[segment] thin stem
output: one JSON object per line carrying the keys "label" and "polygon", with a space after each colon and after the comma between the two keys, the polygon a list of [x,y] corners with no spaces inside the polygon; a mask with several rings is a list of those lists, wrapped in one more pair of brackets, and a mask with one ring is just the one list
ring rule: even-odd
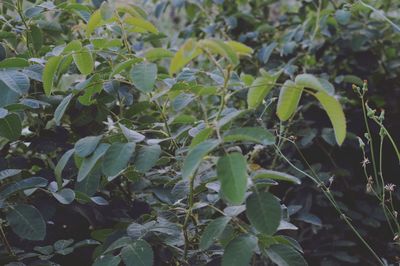
{"label": "thin stem", "polygon": [[0,232],[1,238],[6,248],[8,253],[12,256],[15,256],[15,254],[10,245],[5,234],[2,224],[2,221],[0,221]]}

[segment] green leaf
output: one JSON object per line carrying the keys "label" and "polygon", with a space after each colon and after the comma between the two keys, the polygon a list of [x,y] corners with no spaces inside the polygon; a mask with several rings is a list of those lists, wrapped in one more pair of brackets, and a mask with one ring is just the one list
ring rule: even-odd
{"label": "green leaf", "polygon": [[194,147],[192,150],[190,150],[187,156],[184,161],[182,169],[182,175],[183,179],[185,179],[192,178],[194,174],[201,162],[204,156],[205,156],[220,144],[218,140],[211,139],[203,142]]}
{"label": "green leaf", "polygon": [[113,70],[109,76],[110,79],[115,76],[115,75],[120,73],[126,69],[132,66],[132,65],[137,63],[141,61],[140,60],[139,58],[133,58],[135,59],[130,59],[126,61],[124,61],[118,64],[114,67],[113,66]]}
{"label": "green leaf", "polygon": [[75,198],[75,193],[72,189],[66,188],[64,188],[57,192],[54,192],[52,193],[53,195],[60,203],[65,204],[69,204],[73,202]]}
{"label": "green leaf", "polygon": [[195,39],[190,38],[186,41],[176,53],[174,57],[172,58],[169,69],[169,72],[171,76],[176,73],[178,72],[186,65],[195,58],[201,54],[202,54],[202,50],[197,46],[197,43]]}
{"label": "green leaf", "polygon": [[222,266],[244,266],[249,265],[250,262],[257,245],[257,240],[254,236],[248,235],[242,235],[238,237],[229,242],[229,243],[226,247],[222,259]]}
{"label": "green leaf", "polygon": [[141,173],[145,173],[155,166],[158,160],[161,153],[161,148],[160,146],[156,144],[156,145],[147,146],[143,146],[137,153],[134,164],[136,169]]}
{"label": "green leaf", "polygon": [[114,5],[111,4],[106,1],[103,1],[100,7],[100,12],[102,19],[106,20],[110,19],[113,15],[115,10]]}
{"label": "green leaf", "polygon": [[44,91],[47,96],[50,96],[51,93],[53,88],[53,81],[55,77],[55,75],[59,65],[62,58],[61,56],[54,56],[49,59],[46,64],[43,71],[43,75],[42,78]]}
{"label": "green leaf", "polygon": [[207,127],[202,130],[197,134],[195,136],[192,140],[191,144],[190,145],[191,150],[193,148],[202,142],[208,139],[214,131],[214,129],[210,127]]}
{"label": "green leaf", "polygon": [[275,143],[275,136],[265,129],[260,127],[242,127],[240,128],[236,128],[231,130],[226,133],[225,133],[223,137],[224,141],[248,141],[258,143],[265,145],[271,145]]}
{"label": "green leaf", "polygon": [[121,256],[123,261],[126,265],[133,266],[152,266],[153,264],[154,256],[152,248],[146,241],[142,240],[138,240],[129,245],[124,247],[121,251]]}
{"label": "green leaf", "polygon": [[94,262],[93,266],[116,266],[120,265],[120,262],[121,260],[119,256],[107,255],[102,255]]}
{"label": "green leaf", "polygon": [[70,102],[73,97],[73,94],[70,94],[64,98],[57,107],[54,113],[54,118],[57,126],[58,125],[59,127],[62,118]]}
{"label": "green leaf", "polygon": [[126,139],[130,142],[140,142],[144,140],[145,138],[145,136],[144,135],[137,132],[133,130],[129,129],[122,124],[119,124],[122,132]]}
{"label": "green leaf", "polygon": [[246,160],[242,154],[238,153],[232,153],[222,157],[218,160],[217,167],[217,176],[221,183],[221,191],[225,199],[234,204],[237,205],[242,203],[244,199],[247,188],[247,164]]}
{"label": "green leaf", "polygon": [[285,121],[289,119],[293,114],[296,110],[300,100],[302,94],[303,88],[303,87],[297,85],[293,82],[289,80],[287,80],[283,85],[280,91],[280,93],[277,106],[277,114],[279,118],[281,121]]}
{"label": "green leaf", "polygon": [[113,143],[109,148],[104,156],[102,167],[102,172],[107,176],[115,176],[127,167],[129,161],[133,154],[135,150],[135,145],[134,141],[129,143]]}
{"label": "green leaf", "polygon": [[9,177],[17,175],[22,172],[21,171],[20,169],[5,169],[0,171],[0,181],[1,181]]}
{"label": "green leaf", "polygon": [[85,47],[82,48],[82,49],[73,53],[73,58],[74,62],[81,73],[85,75],[92,73],[94,66],[94,62],[92,56],[92,55],[89,50]]}
{"label": "green leaf", "polygon": [[229,46],[239,55],[251,56],[252,52],[253,54],[253,49],[242,43],[234,41],[226,41],[228,42],[224,42]]}
{"label": "green leaf", "polygon": [[148,93],[152,91],[154,87],[157,76],[157,65],[152,63],[147,63],[143,62],[133,66],[130,73],[131,77],[133,83],[137,89],[144,93]]}
{"label": "green leaf", "polygon": [[228,45],[222,41],[217,39],[203,39],[205,40],[201,40],[198,42],[198,46],[203,49],[205,49],[212,53],[217,54],[229,60],[233,65],[237,65],[239,62],[239,60],[234,50]]}
{"label": "green leaf", "polygon": [[266,248],[266,250],[268,257],[275,263],[279,266],[305,266],[309,265],[307,263],[301,255],[300,253],[295,250],[295,249],[288,245],[278,244],[270,246],[267,250]]}
{"label": "green leaf", "polygon": [[43,44],[43,33],[41,29],[35,25],[31,25],[30,27],[31,33],[30,31],[32,38],[32,43],[35,50],[35,51],[39,51],[41,48]]}
{"label": "green leaf", "polygon": [[9,196],[19,191],[38,187],[45,187],[47,184],[47,180],[41,177],[32,177],[24,179],[9,184],[4,188],[0,191],[0,200],[2,201],[6,200]]}
{"label": "green leaf", "polygon": [[335,97],[327,94],[323,92],[319,92],[314,94],[313,94],[319,101],[326,112],[333,126],[337,143],[340,145],[342,144],[346,136],[346,121],[344,113],[340,103]]}
{"label": "green leaf", "polygon": [[44,220],[40,212],[33,206],[24,204],[19,204],[21,205],[14,206],[8,214],[7,212],[7,220],[12,230],[20,237],[24,239],[31,240],[43,240],[46,234],[46,225]]}
{"label": "green leaf", "polygon": [[0,81],[2,81],[7,87],[20,95],[24,94],[28,92],[30,87],[30,83],[29,79],[24,73],[14,70],[0,70]]}
{"label": "green leaf", "polygon": [[272,74],[266,74],[262,76],[255,79],[250,87],[250,88],[247,95],[247,100],[248,106],[250,109],[254,109],[258,107],[262,102],[264,99],[274,86],[276,82],[279,77],[281,72],[277,72],[277,73],[270,75]]}
{"label": "green leaf", "polygon": [[74,150],[75,148],[75,154],[81,157],[86,157],[93,153],[98,145],[101,139],[102,139],[102,135],[98,136],[89,136],[81,139],[76,142],[75,145]]}
{"label": "green leaf", "polygon": [[260,170],[256,172],[252,175],[253,180],[254,179],[260,179],[265,178],[275,180],[281,180],[291,182],[297,184],[301,184],[301,183],[300,179],[288,174],[276,171],[270,170]]}
{"label": "green leaf", "polygon": [[0,62],[0,68],[20,68],[27,67],[29,66],[29,62],[25,59],[23,58],[13,57],[11,58],[7,58],[1,61]]}
{"label": "green leaf", "polygon": [[62,172],[70,158],[75,151],[74,149],[71,149],[66,152],[65,152],[58,162],[56,166],[54,171],[58,187],[59,190],[62,186],[63,181],[62,180]]}
{"label": "green leaf", "polygon": [[103,88],[102,85],[102,81],[100,78],[100,74],[96,73],[88,79],[82,84],[82,89],[84,90],[84,94],[78,97],[79,102],[84,105],[89,105],[94,104],[95,100],[91,98],[97,93],[101,92]]}
{"label": "green leaf", "polygon": [[166,49],[162,48],[152,48],[145,53],[145,58],[149,61],[155,61],[160,60],[166,58],[170,58],[174,56],[174,53]]}
{"label": "green leaf", "polygon": [[311,74],[301,74],[295,77],[295,84],[298,86],[302,87],[309,88],[316,90],[317,92],[320,91],[325,92],[329,94],[333,94],[334,93],[334,89],[332,85],[326,80],[320,79]]}
{"label": "green leaf", "polygon": [[280,223],[282,213],[280,204],[274,195],[268,192],[255,192],[247,198],[246,203],[246,215],[250,222],[259,232],[271,235],[275,233]]}
{"label": "green leaf", "polygon": [[101,169],[100,165],[96,165],[90,172],[85,179],[75,184],[75,191],[81,192],[87,195],[88,196],[93,196],[96,192],[99,186],[100,179],[101,175]]}
{"label": "green leaf", "polygon": [[78,172],[77,181],[80,182],[86,178],[91,171],[95,166],[98,161],[105,153],[109,147],[110,146],[109,144],[101,143],[96,149],[92,155],[91,156],[84,159],[83,160]]}
{"label": "green leaf", "polygon": [[143,32],[149,32],[157,34],[158,32],[157,28],[150,22],[140,17],[132,17],[130,16],[125,19],[125,22],[126,24],[134,26],[134,31]]}
{"label": "green leaf", "polygon": [[0,120],[0,137],[4,137],[10,141],[14,141],[16,140],[20,137],[22,129],[21,121],[18,115],[14,113],[12,113],[1,119]]}
{"label": "green leaf", "polygon": [[100,9],[98,9],[91,15],[86,27],[86,36],[89,37],[94,30],[98,27],[102,25],[104,22],[102,18]]}
{"label": "green leaf", "polygon": [[5,84],[0,80],[0,96],[1,94],[0,101],[0,107],[4,107],[8,105],[16,103],[19,97],[19,93],[18,93],[11,89]]}
{"label": "green leaf", "polygon": [[205,250],[209,248],[213,243],[216,239],[218,239],[223,232],[226,226],[229,222],[231,219],[231,217],[219,217],[208,224],[204,230],[200,240],[199,246],[201,250]]}

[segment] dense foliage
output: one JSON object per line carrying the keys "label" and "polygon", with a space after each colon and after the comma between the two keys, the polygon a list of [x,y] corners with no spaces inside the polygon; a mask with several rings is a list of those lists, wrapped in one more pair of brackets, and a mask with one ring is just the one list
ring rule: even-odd
{"label": "dense foliage", "polygon": [[400,158],[398,147],[400,103],[399,64],[400,33],[399,2],[387,0],[376,3],[366,1],[290,0],[196,0],[130,1],[28,0],[3,0],[0,5],[0,209],[1,265],[283,265],[393,265],[399,261],[400,227],[396,212],[400,195],[396,187]]}

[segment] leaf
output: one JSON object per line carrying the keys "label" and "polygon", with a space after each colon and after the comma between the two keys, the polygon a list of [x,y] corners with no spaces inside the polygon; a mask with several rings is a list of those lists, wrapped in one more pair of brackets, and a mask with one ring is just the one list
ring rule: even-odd
{"label": "leaf", "polygon": [[0,191],[0,200],[6,200],[8,197],[16,192],[32,188],[41,187],[45,187],[47,184],[47,180],[41,177],[32,177],[24,179],[23,179],[13,183],[9,184],[4,188]]}
{"label": "leaf", "polygon": [[253,179],[258,179],[265,178],[275,180],[281,180],[291,182],[297,184],[301,184],[301,183],[300,179],[288,174],[276,171],[270,170],[259,170],[252,175]]}
{"label": "leaf", "polygon": [[143,141],[145,138],[145,136],[133,130],[129,129],[123,125],[121,124],[119,124],[123,134],[127,140],[131,142],[135,142],[137,143]]}
{"label": "leaf", "polygon": [[242,43],[234,41],[226,41],[228,42],[224,42],[229,46],[239,55],[251,56],[252,52],[253,54],[253,49]]}
{"label": "leaf", "polygon": [[140,32],[144,31],[145,32],[150,32],[156,34],[158,33],[158,31],[156,27],[150,22],[140,17],[134,17],[130,16],[125,19],[125,23],[129,25],[131,25],[139,29],[137,30]]}
{"label": "leaf", "polygon": [[44,68],[42,78],[44,91],[46,95],[46,96],[50,96],[51,92],[53,88],[53,81],[57,70],[62,58],[61,56],[54,56],[49,59],[46,64]]}
{"label": "leaf", "polygon": [[138,64],[133,66],[130,73],[131,78],[133,83],[137,89],[144,93],[148,93],[152,91],[157,77],[157,65],[152,63],[140,63]]}
{"label": "leaf", "polygon": [[224,141],[249,141],[262,144],[265,145],[271,145],[275,143],[275,136],[265,129],[260,127],[243,127],[239,128],[233,129],[225,133],[223,137]]}
{"label": "leaf", "polygon": [[75,151],[74,149],[71,149],[66,152],[65,152],[58,162],[56,166],[54,171],[58,187],[59,190],[62,186],[63,181],[62,180],[62,172],[70,158]]}
{"label": "leaf", "polygon": [[162,48],[152,48],[145,53],[145,58],[149,61],[155,61],[166,58],[170,58],[174,56],[174,53],[166,49]]}
{"label": "leaf", "polygon": [[327,94],[323,92],[319,92],[314,94],[313,94],[319,101],[326,112],[333,126],[334,131],[336,140],[339,146],[342,144],[345,139],[346,135],[346,120],[341,104],[337,101],[335,97]]}
{"label": "leaf", "polygon": [[140,62],[140,59],[136,58],[132,59],[130,59],[126,61],[124,61],[118,64],[114,67],[113,66],[113,70],[109,76],[110,79],[115,76],[115,75],[120,73],[126,69],[132,66],[132,65],[137,63]]}
{"label": "leaf", "polygon": [[101,143],[90,157],[84,158],[78,172],[77,181],[80,182],[86,178],[91,171],[95,166],[97,162],[105,153],[109,147],[110,146],[109,144]]}
{"label": "leaf", "polygon": [[220,40],[216,39],[205,39],[198,42],[198,46],[203,49],[205,49],[212,53],[217,54],[229,60],[233,65],[237,65],[239,62],[239,60],[234,50],[228,45]]}
{"label": "leaf", "polygon": [[54,116],[56,124],[57,125],[59,126],[62,118],[70,102],[73,97],[73,94],[70,94],[64,98],[57,107],[54,113]]}
{"label": "leaf", "polygon": [[28,92],[30,87],[30,83],[29,79],[24,73],[14,70],[0,70],[0,81],[2,81],[7,87],[20,95],[24,94]]}
{"label": "leaf", "polygon": [[242,203],[244,199],[247,188],[247,162],[243,155],[239,153],[232,153],[222,157],[218,160],[217,167],[217,176],[221,183],[221,191],[225,199],[226,199],[233,204],[238,205]]}
{"label": "leaf", "polygon": [[104,21],[103,20],[102,18],[100,9],[98,9],[91,15],[86,27],[86,36],[89,37],[94,30],[98,27],[102,25]]}
{"label": "leaf", "polygon": [[81,157],[86,157],[93,153],[98,145],[100,141],[102,138],[101,134],[100,136],[89,136],[81,139],[76,142],[75,145],[74,150],[75,148],[75,154]]}
{"label": "leaf", "polygon": [[126,265],[133,266],[152,266],[153,264],[154,256],[152,248],[146,241],[142,240],[138,240],[133,243],[129,245],[124,247],[121,252],[121,256],[123,261]]}
{"label": "leaf", "polygon": [[139,172],[144,173],[145,173],[155,166],[158,160],[161,153],[161,147],[157,144],[155,145],[147,146],[143,146],[138,152],[134,163],[135,167]]}
{"label": "leaf", "polygon": [[201,54],[202,54],[202,50],[201,49],[197,47],[197,43],[195,39],[190,38],[186,41],[176,53],[172,59],[170,64],[169,71],[169,72],[171,76],[178,72],[186,65],[195,58]]}
{"label": "leaf", "polygon": [[230,122],[239,117],[247,112],[247,110],[236,110],[227,114],[223,117],[217,122],[217,127],[220,128],[221,128]]}
{"label": "leaf", "polygon": [[249,196],[246,201],[246,215],[250,222],[259,232],[271,235],[275,233],[280,223],[282,212],[281,207],[279,201],[275,197],[275,196],[268,192],[258,192],[256,191]]}
{"label": "leaf", "polygon": [[31,25],[30,28],[30,34],[32,37],[32,43],[35,50],[38,51],[40,50],[43,44],[43,33],[41,29],[35,25]]}
{"label": "leaf", "polygon": [[121,260],[119,256],[107,255],[102,255],[94,262],[93,266],[116,266],[120,265],[120,262]]}
{"label": "leaf", "polygon": [[78,191],[84,193],[88,196],[93,196],[96,192],[99,186],[100,179],[101,175],[101,167],[96,165],[94,169],[92,169],[85,179],[75,184],[75,191]]}
{"label": "leaf", "polygon": [[0,173],[0,181],[1,181],[9,177],[17,175],[22,171],[19,169],[4,169],[6,170],[1,170]]}
{"label": "leaf", "polygon": [[325,92],[329,94],[333,94],[334,92],[332,89],[333,87],[328,81],[317,78],[313,75],[309,74],[301,74],[296,76],[295,80],[295,84],[299,86],[313,89],[317,91],[317,92],[320,91]]}
{"label": "leaf", "polygon": [[0,62],[0,68],[20,68],[27,67],[29,66],[29,62],[26,59],[17,57],[13,57],[11,58],[7,58],[1,61]]}
{"label": "leaf", "polygon": [[65,204],[69,204],[73,202],[75,198],[75,193],[72,189],[66,188],[64,188],[57,192],[54,192],[52,193],[53,195],[60,203]]}
{"label": "leaf", "polygon": [[85,47],[82,48],[82,49],[73,53],[73,58],[74,62],[81,73],[85,75],[90,75],[88,74],[92,73],[94,66],[94,62],[92,56],[92,55],[89,50]]}
{"label": "leaf", "polygon": [[257,240],[254,236],[248,235],[242,235],[238,237],[229,242],[229,243],[226,247],[222,259],[222,266],[244,266],[249,265],[250,262],[257,245]]}
{"label": "leaf", "polygon": [[46,225],[44,220],[40,212],[34,207],[30,205],[20,204],[21,205],[14,206],[8,214],[7,212],[7,220],[12,230],[20,237],[24,239],[31,240],[43,240],[46,234]]}
{"label": "leaf", "polygon": [[280,93],[277,106],[277,114],[279,118],[281,121],[285,121],[289,119],[293,114],[296,110],[300,100],[302,94],[303,88],[304,87],[298,86],[293,82],[289,80],[287,80],[283,85],[280,91]]}
{"label": "leaf", "polygon": [[102,166],[102,172],[107,176],[115,176],[127,167],[129,161],[135,150],[135,145],[134,141],[129,143],[113,143],[108,149],[104,156]]}
{"label": "leaf", "polygon": [[307,263],[301,255],[300,253],[295,250],[295,249],[288,245],[278,244],[276,244],[271,246],[265,251],[270,259],[279,266],[304,266],[308,265]]}
{"label": "leaf", "polygon": [[199,247],[201,250],[205,250],[209,248],[213,243],[223,232],[226,226],[229,222],[231,219],[231,217],[219,217],[208,224],[204,230],[200,240]]}
{"label": "leaf", "polygon": [[204,156],[205,156],[220,144],[218,140],[211,139],[203,142],[194,147],[192,150],[190,150],[187,156],[184,161],[182,169],[182,175],[183,179],[185,179],[192,178],[194,174],[201,162]]}
{"label": "leaf", "polygon": [[191,150],[193,148],[202,142],[208,139],[214,131],[214,129],[210,127],[207,127],[205,128],[195,135],[194,139],[193,137],[191,144],[190,145]]}
{"label": "leaf", "polygon": [[247,95],[247,100],[248,106],[250,109],[254,109],[258,107],[262,102],[267,95],[275,85],[276,82],[279,77],[281,72],[277,72],[277,73],[270,75],[272,74],[267,74],[263,76],[256,78],[251,85]]}
{"label": "leaf", "polygon": [[22,128],[21,121],[18,115],[14,113],[8,115],[4,118],[0,119],[0,137],[3,137],[9,140],[9,141],[13,141],[18,140],[21,134]]}

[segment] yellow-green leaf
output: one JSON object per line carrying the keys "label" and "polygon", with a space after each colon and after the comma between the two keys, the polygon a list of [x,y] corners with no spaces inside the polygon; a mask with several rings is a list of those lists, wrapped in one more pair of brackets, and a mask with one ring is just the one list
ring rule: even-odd
{"label": "yellow-green leaf", "polygon": [[195,39],[188,39],[181,47],[176,53],[172,59],[170,64],[169,71],[170,75],[172,75],[178,72],[179,71],[187,64],[192,60],[202,53],[201,49],[197,47],[197,43]]}
{"label": "yellow-green leaf", "polygon": [[46,64],[43,71],[42,82],[43,80],[43,87],[46,95],[48,96],[50,95],[53,88],[53,80],[59,64],[62,58],[61,56],[54,56],[49,59]]}
{"label": "yellow-green leaf", "polygon": [[146,31],[144,32],[158,33],[158,31],[156,27],[150,22],[140,17],[134,17],[130,16],[125,19],[125,21],[126,23],[135,27],[139,29],[139,33],[140,32]]}
{"label": "yellow-green leaf", "polygon": [[145,58],[150,61],[154,61],[166,58],[169,58],[174,56],[174,53],[166,49],[162,48],[155,48],[148,50],[145,54]]}
{"label": "yellow-green leaf", "polygon": [[102,25],[104,22],[102,18],[100,9],[98,9],[92,14],[87,24],[86,29],[86,36],[90,36],[93,31],[98,27]]}
{"label": "yellow-green leaf", "polygon": [[84,46],[81,50],[74,53],[73,56],[74,61],[80,72],[85,75],[92,73],[94,66],[94,64],[92,56],[89,50],[85,47]]}
{"label": "yellow-green leaf", "polygon": [[333,94],[334,93],[334,89],[332,85],[326,80],[320,79],[311,74],[301,74],[295,77],[295,84],[302,87],[309,88],[313,89],[317,91],[321,91],[325,92],[329,94]]}
{"label": "yellow-green leaf", "polygon": [[336,140],[339,146],[342,144],[346,136],[346,121],[344,113],[340,103],[335,97],[328,94],[324,92],[318,92],[313,94],[319,101],[326,112],[333,126],[334,131]]}
{"label": "yellow-green leaf", "polygon": [[272,74],[264,73],[263,76],[256,78],[253,82],[248,92],[247,99],[248,106],[250,109],[254,109],[258,107],[273,87],[275,84],[281,72],[276,72],[278,73]]}
{"label": "yellow-green leaf", "polygon": [[233,65],[237,65],[239,62],[238,58],[234,50],[228,45],[222,41],[221,40],[213,39],[206,39],[198,42],[198,46],[203,49],[206,49],[212,53],[217,54],[229,60]]}
{"label": "yellow-green leaf", "polygon": [[228,45],[239,55],[242,55],[249,56],[253,53],[253,49],[242,43],[234,41],[226,41],[228,42],[224,42]]}
{"label": "yellow-green leaf", "polygon": [[298,85],[296,85],[293,81],[287,80],[283,85],[280,91],[280,93],[277,106],[277,114],[279,118],[281,121],[285,121],[289,119],[293,114],[295,112],[302,94],[303,88],[302,86]]}

